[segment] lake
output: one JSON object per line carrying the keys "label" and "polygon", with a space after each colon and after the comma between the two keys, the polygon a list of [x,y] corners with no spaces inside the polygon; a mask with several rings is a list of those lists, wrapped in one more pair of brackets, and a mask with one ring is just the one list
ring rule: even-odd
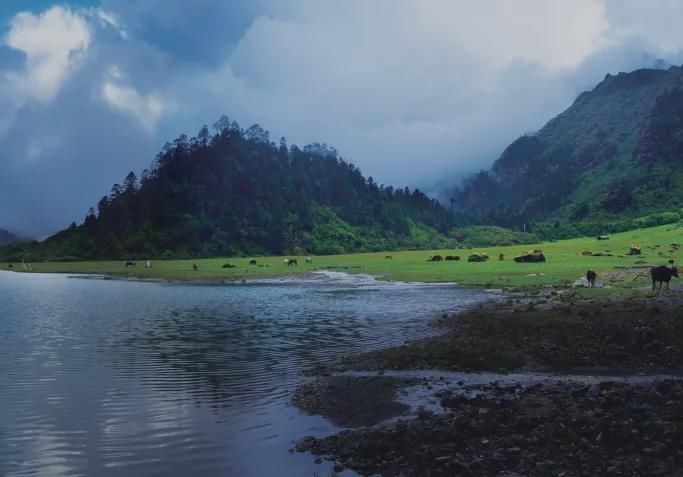
{"label": "lake", "polygon": [[427,324],[436,314],[458,310],[489,299],[485,293],[452,286],[380,282],[370,277],[328,272],[292,279],[269,280],[221,286],[73,278],[62,275],[0,273],[0,475],[39,475],[62,476],[89,475],[163,476],[212,475],[241,476],[326,475],[327,467],[315,464],[311,455],[290,453],[294,441],[309,435],[323,435],[338,430],[322,418],[303,414],[290,404],[292,391],[302,379],[300,371],[350,353],[398,344],[433,332]]}

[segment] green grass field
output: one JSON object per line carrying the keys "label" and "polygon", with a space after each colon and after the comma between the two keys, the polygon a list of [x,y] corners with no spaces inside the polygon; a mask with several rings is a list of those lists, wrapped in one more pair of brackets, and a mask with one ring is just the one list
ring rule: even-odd
{"label": "green grass field", "polygon": [[[466,250],[444,250],[367,253],[326,256],[313,256],[313,264],[305,264],[304,257],[289,257],[298,259],[299,266],[288,266],[283,263],[283,257],[224,258],[189,260],[153,260],[151,269],[144,268],[145,257],[139,257],[138,267],[125,268],[123,261],[59,262],[33,263],[32,272],[106,274],[114,276],[171,280],[226,281],[300,274],[323,268],[336,269],[352,273],[367,273],[386,280],[429,282],[456,282],[463,285],[491,287],[535,287],[547,285],[568,285],[584,275],[587,269],[593,268],[600,278],[611,276],[610,285],[620,289],[647,286],[649,280],[643,279],[633,282],[634,272],[616,273],[626,267],[666,264],[671,258],[678,264],[683,258],[683,252],[670,244],[683,242],[683,229],[675,224],[636,230],[612,235],[608,241],[599,241],[594,238],[582,238],[534,245],[506,246]],[[514,263],[514,256],[532,249],[541,249],[548,259],[546,263]],[[427,258],[433,254],[461,256],[461,261],[427,262]],[[491,259],[482,263],[467,263],[467,256],[475,252],[486,252]],[[642,256],[626,255],[632,243],[642,247]],[[612,253],[612,256],[581,256],[583,250]],[[237,268],[222,268],[225,263],[234,264]],[[248,265],[251,258],[257,259],[257,265]],[[15,270],[22,271],[22,264],[15,264]],[[502,262],[497,257],[502,253],[507,256]],[[199,271],[193,271],[193,264],[198,264]],[[384,258],[391,254],[391,261]]]}

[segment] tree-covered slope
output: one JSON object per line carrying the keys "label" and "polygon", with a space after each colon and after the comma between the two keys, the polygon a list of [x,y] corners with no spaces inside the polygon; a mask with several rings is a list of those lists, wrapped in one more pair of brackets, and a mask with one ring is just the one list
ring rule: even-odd
{"label": "tree-covered slope", "polygon": [[[268,132],[256,125],[244,131],[235,123],[223,118],[215,125],[216,133],[211,135],[205,126],[193,139],[182,136],[165,146],[150,169],[143,172],[139,180],[132,172],[93,208],[80,226],[76,224],[28,250],[34,258],[66,258],[190,257],[308,252],[315,253],[335,253],[399,248],[433,247],[444,245],[444,234],[454,223],[455,215],[419,191],[379,186],[370,178],[365,179],[357,167],[341,158],[333,148],[317,144],[303,148],[288,147],[283,137],[278,145],[269,141]],[[25,248],[4,249],[4,256],[19,255],[27,252]]]}
{"label": "tree-covered slope", "polygon": [[483,171],[471,178],[457,193],[457,202],[461,208],[480,215],[504,205],[521,211],[528,220],[552,219],[564,222],[644,215],[677,208],[683,205],[683,78],[683,67],[673,67],[667,70],[644,69],[607,77],[591,91],[582,93],[568,109],[550,121],[535,134],[522,136],[507,147],[489,171]]}

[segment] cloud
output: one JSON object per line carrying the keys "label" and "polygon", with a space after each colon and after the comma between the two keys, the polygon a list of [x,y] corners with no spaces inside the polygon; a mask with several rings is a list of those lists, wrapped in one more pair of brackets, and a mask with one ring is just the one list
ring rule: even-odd
{"label": "cloud", "polygon": [[482,0],[475,2],[460,0],[349,0],[342,2],[319,0],[256,0],[251,2],[200,0],[190,3],[183,0],[101,0],[99,5],[86,8],[56,6],[39,13],[19,13],[10,21],[0,61],[0,226],[42,236],[81,218],[92,204],[129,170],[147,167],[162,144],[180,133],[191,133],[225,113],[245,126],[257,122],[271,130],[271,137],[287,136],[290,143],[328,142],[379,182],[401,186],[454,182],[455,177],[489,165],[512,139],[541,126],[566,107],[583,90],[591,88],[607,74],[652,65],[658,57],[677,64],[683,61],[683,42],[676,19],[683,17],[683,2],[664,0],[644,3],[636,0],[577,0],[570,2]]}
{"label": "cloud", "polygon": [[[411,1],[393,0],[369,2],[352,0],[343,4],[311,1],[278,2],[278,7],[256,18],[221,69],[213,73],[208,90],[216,92],[212,104],[222,104],[227,112],[268,125],[299,143],[324,138],[361,165],[364,171],[387,182],[403,184],[430,179],[447,171],[468,169],[493,157],[508,140],[548,119],[577,93],[571,86],[567,94],[563,77],[609,43],[603,37],[608,25],[603,4],[596,0],[582,0],[568,4],[531,0],[516,2]],[[555,89],[549,85],[550,80],[559,82]],[[519,90],[530,93],[520,98]]]}
{"label": "cloud", "polygon": [[22,12],[16,15],[11,22],[10,29],[5,38],[6,45],[25,54],[26,58],[24,72],[9,72],[8,76],[16,90],[34,99],[44,102],[52,100],[58,93],[63,82],[76,66],[81,55],[88,47],[91,41],[91,31],[86,21],[81,16],[61,6],[55,6],[38,15],[27,12]]}
{"label": "cloud", "polygon": [[106,103],[116,110],[129,114],[138,120],[143,127],[152,132],[158,120],[165,111],[165,105],[163,99],[158,95],[153,93],[145,95],[142,94],[132,87],[119,84],[118,83],[122,76],[117,68],[113,67],[110,71],[111,79],[104,82],[102,86],[102,97]]}

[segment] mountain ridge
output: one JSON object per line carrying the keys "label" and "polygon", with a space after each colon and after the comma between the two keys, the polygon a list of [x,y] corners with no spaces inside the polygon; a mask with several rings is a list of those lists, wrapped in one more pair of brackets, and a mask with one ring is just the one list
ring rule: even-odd
{"label": "mountain ridge", "polygon": [[12,243],[19,242],[27,242],[28,239],[19,236],[15,234],[4,228],[0,228],[0,246]]}
{"label": "mountain ridge", "polygon": [[[635,216],[679,208],[683,205],[676,192],[683,192],[683,177],[675,166],[682,158],[679,149],[668,147],[683,129],[678,107],[671,107],[672,101],[683,106],[683,67],[673,66],[667,69],[640,69],[629,73],[609,74],[590,91],[582,92],[567,109],[550,120],[536,133],[522,136],[510,144],[488,170],[483,170],[469,179],[455,194],[458,207],[465,211],[482,213],[497,208],[501,203],[518,209],[531,221],[555,220],[565,222],[612,217]],[[681,145],[680,137],[674,143]]]}

